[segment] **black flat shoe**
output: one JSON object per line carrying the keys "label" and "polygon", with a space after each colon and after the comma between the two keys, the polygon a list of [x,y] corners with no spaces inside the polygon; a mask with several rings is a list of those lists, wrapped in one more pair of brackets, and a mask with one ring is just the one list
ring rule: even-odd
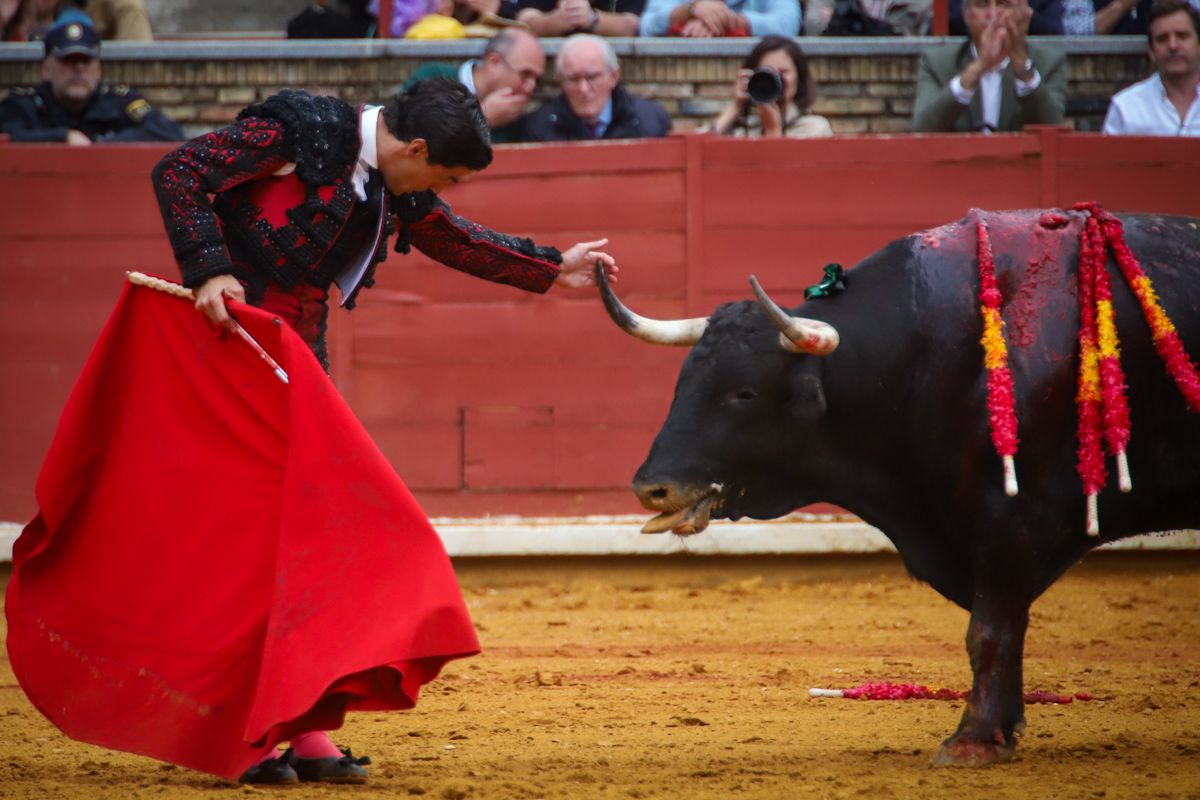
{"label": "black flat shoe", "polygon": [[283,785],[299,783],[297,771],[281,756],[265,760],[249,768],[239,777],[238,782],[244,784],[267,785]]}
{"label": "black flat shoe", "polygon": [[300,781],[357,784],[365,783],[368,778],[368,773],[364,766],[371,763],[370,756],[354,757],[350,749],[341,747],[342,757],[329,757],[313,759],[299,758],[290,747],[282,757],[292,768]]}

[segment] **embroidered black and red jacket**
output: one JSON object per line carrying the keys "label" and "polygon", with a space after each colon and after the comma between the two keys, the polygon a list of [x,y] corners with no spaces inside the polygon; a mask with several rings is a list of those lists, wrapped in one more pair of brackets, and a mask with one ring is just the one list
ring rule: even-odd
{"label": "embroidered black and red jacket", "polygon": [[[216,275],[232,274],[246,284],[248,301],[255,303],[270,282],[288,289],[305,282],[327,290],[335,277],[377,233],[378,207],[357,199],[351,180],[361,145],[358,109],[334,98],[314,98],[302,92],[285,92],[242,112],[237,123],[190,141],[163,158],[153,171],[154,186],[167,232],[186,287],[195,288]],[[411,245],[443,264],[482,278],[536,292],[545,292],[558,274],[561,257],[556,248],[536,246],[531,240],[498,233],[459,217],[431,191],[394,196],[382,192],[386,224],[367,272],[344,303],[350,309],[359,289],[372,285],[376,263],[385,259],[388,236],[399,228],[396,251],[406,253]],[[381,185],[381,176],[372,170],[372,185]]]}

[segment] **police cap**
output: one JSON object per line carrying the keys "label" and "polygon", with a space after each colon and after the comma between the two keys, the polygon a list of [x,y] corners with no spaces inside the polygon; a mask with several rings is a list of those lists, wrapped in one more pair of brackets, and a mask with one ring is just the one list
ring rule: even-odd
{"label": "police cap", "polygon": [[64,58],[73,55],[87,55],[94,58],[100,55],[100,36],[90,24],[74,19],[58,23],[45,34],[44,44],[46,57]]}

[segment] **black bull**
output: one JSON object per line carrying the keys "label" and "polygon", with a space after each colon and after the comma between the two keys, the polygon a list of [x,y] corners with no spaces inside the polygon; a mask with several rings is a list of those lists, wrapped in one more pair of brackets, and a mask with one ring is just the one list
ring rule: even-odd
{"label": "black bull", "polygon": [[[1083,215],[1069,213],[1064,225],[1042,224],[1044,212],[973,213],[953,224],[895,241],[846,272],[846,291],[802,305],[803,316],[836,328],[835,349],[825,355],[797,354],[781,347],[779,331],[758,303],[745,301],[722,305],[706,320],[672,321],[665,340],[652,333],[663,326],[624,309],[605,282],[601,289],[614,320],[632,334],[661,343],[694,344],[681,369],[670,413],[632,484],[645,507],[663,513],[646,528],[695,534],[713,517],[770,519],[819,500],[840,505],[884,532],[895,545],[910,573],[971,613],[965,642],[975,679],[960,725],[939,751],[937,763],[985,763],[1009,758],[1024,727],[1022,667],[1024,641],[1031,603],[1086,552],[1103,542],[1142,533],[1200,526],[1200,414],[1191,413],[1154,349],[1140,306],[1108,256],[1132,424],[1128,455],[1134,490],[1120,493],[1112,468],[1099,500],[1100,537],[1087,536],[1084,492],[1077,471],[1078,241]],[[1200,219],[1120,214],[1126,235],[1190,355],[1200,356]],[[990,228],[1014,384],[1020,443],[1015,461],[1020,492],[1006,496],[1000,459],[990,439],[976,252],[976,222],[982,215]]]}

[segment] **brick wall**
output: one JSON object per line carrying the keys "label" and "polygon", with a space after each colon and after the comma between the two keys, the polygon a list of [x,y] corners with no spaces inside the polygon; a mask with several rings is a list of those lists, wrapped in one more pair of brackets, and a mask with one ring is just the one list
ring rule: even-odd
{"label": "brick wall", "polygon": [[[236,42],[161,42],[150,44],[115,42],[105,43],[105,67],[107,79],[133,85],[193,134],[229,122],[243,106],[287,86],[340,96],[352,102],[377,101],[405,80],[422,63],[429,60],[461,61],[480,52],[483,41],[414,42],[369,40],[313,42],[264,40]],[[820,92],[815,111],[829,118],[836,133],[901,133],[909,129],[917,60],[921,48],[943,40],[932,39],[803,39]],[[730,86],[749,43],[732,41],[695,42],[627,39],[614,41],[621,60],[623,79],[633,92],[661,101],[682,130],[697,128],[711,119],[730,95]],[[1098,130],[1110,94],[1146,75],[1145,41],[1140,37],[1058,38],[1069,57],[1069,118],[1077,130]],[[36,82],[40,47],[36,45],[0,45],[0,91]],[[545,95],[556,91],[551,73],[542,90]],[[547,50],[557,52],[557,40],[547,40]]]}

